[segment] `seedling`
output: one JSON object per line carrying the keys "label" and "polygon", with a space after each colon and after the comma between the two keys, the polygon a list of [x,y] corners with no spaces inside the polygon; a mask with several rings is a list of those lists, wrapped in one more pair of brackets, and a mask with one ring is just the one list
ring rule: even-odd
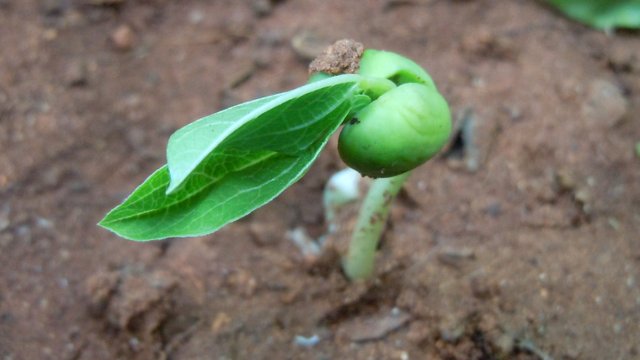
{"label": "seedling", "polygon": [[345,162],[363,175],[375,178],[362,206],[349,249],[343,261],[343,267],[349,279],[364,279],[372,274],[376,248],[385,225],[391,203],[412,170],[433,157],[448,140],[451,130],[450,112],[447,104],[427,72],[414,62],[395,53],[375,50],[365,50],[360,60],[358,73],[332,75],[320,73],[314,75],[310,83],[289,91],[246,102],[200,119],[176,131],[169,139],[167,150],[168,164],[157,170],[122,203],[107,214],[99,224],[126,239],[141,241],[209,234],[265,205],[302,177],[320,153],[331,135],[343,125],[339,140],[339,153]]}

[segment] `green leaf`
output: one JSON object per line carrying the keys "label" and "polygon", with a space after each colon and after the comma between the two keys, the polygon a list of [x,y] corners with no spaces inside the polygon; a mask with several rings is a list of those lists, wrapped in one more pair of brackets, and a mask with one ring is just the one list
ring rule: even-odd
{"label": "green leaf", "polygon": [[[228,172],[240,171],[276,155],[272,152],[227,151],[214,153],[204,162],[204,166],[186,181],[185,185],[179,190],[169,195],[165,194],[169,179],[167,165],[163,166],[153,174],[140,186],[119,206],[113,209],[102,221],[100,225],[118,226],[119,222],[143,217],[156,212],[176,206],[188,206],[188,200],[223,178]],[[218,173],[222,175],[209,175]]]}
{"label": "green leaf", "polygon": [[[164,166],[155,172],[120,205],[111,211],[99,224],[125,238],[141,241],[173,237],[198,236],[213,232],[230,222],[237,220],[270,201],[300,178],[315,160],[333,132],[340,126],[351,108],[351,99],[322,92],[326,109],[321,112],[322,117],[311,122],[302,116],[297,120],[317,130],[315,134],[300,134],[291,123],[278,127],[299,135],[294,141],[280,134],[274,135],[300,147],[300,138],[317,140],[294,154],[289,154],[260,148],[280,148],[273,142],[267,142],[268,146],[259,146],[229,141],[208,154],[200,161],[178,189],[172,193],[167,192],[171,181],[168,167]],[[288,101],[280,104],[285,109],[270,113],[281,119],[291,119],[305,110],[293,109]],[[238,113],[262,106],[272,100],[266,98],[243,104],[234,110]],[[242,132],[248,138],[259,139],[262,133]],[[343,85],[333,89],[341,95]],[[312,102],[311,107],[317,110],[316,105]],[[270,117],[263,121],[274,121]],[[202,133],[194,131],[197,137]]]}
{"label": "green leaf", "polygon": [[640,1],[636,0],[547,0],[550,4],[554,6],[571,18],[594,27],[602,29],[624,28],[635,29],[640,28]]}
{"label": "green leaf", "polygon": [[[237,172],[233,172],[195,193],[190,193],[188,185],[172,195],[166,196],[165,192],[170,180],[166,165],[159,169],[150,177],[121,205],[108,214],[100,225],[127,239],[141,241],[166,238],[204,235],[215,231],[230,222],[237,220],[270,201],[295,182],[305,173],[319,154],[329,137],[315,144],[298,156],[274,153]],[[344,115],[349,110],[345,107]],[[194,178],[193,182],[201,181]]]}
{"label": "green leaf", "polygon": [[358,75],[340,75],[306,85],[290,91],[245,103],[203,118],[180,129],[170,137],[167,152],[168,164],[171,181],[167,193],[175,192],[208,156],[219,149],[236,149],[260,151],[272,151],[292,155],[299,153],[326,136],[332,128],[333,124],[324,119],[344,102],[349,100],[357,89],[357,84],[360,79]]}

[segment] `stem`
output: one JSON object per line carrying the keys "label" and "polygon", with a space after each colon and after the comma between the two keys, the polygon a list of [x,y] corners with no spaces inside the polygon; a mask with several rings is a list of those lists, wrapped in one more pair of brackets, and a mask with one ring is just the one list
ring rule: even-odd
{"label": "stem", "polygon": [[348,252],[343,261],[343,269],[349,279],[354,280],[358,280],[365,279],[372,275],[374,266],[376,248],[377,247],[386,223],[389,212],[393,200],[402,187],[405,181],[409,177],[410,171],[390,178],[381,178],[374,180],[362,205],[356,225],[349,246]]}

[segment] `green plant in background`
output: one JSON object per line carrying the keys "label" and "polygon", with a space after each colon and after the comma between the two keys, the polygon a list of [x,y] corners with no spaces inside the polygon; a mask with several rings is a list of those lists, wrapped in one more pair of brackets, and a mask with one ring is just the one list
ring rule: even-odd
{"label": "green plant in background", "polygon": [[568,17],[596,28],[608,30],[616,28],[621,28],[636,29],[640,28],[640,0],[546,0],[552,5],[556,7]]}
{"label": "green plant in background", "polygon": [[168,164],[156,171],[122,203],[107,214],[100,225],[127,239],[139,241],[209,234],[265,205],[302,177],[318,156],[332,134],[344,124],[339,140],[339,153],[347,164],[364,175],[376,178],[363,204],[349,250],[343,261],[345,272],[350,279],[366,278],[372,273],[376,248],[385,224],[391,203],[412,169],[422,164],[436,154],[449,138],[451,127],[449,108],[428,74],[415,62],[391,52],[366,50],[361,58],[359,74],[345,74],[334,76],[316,73],[308,84],[293,90],[244,103],[203,118],[180,129],[170,137],[167,149]]}

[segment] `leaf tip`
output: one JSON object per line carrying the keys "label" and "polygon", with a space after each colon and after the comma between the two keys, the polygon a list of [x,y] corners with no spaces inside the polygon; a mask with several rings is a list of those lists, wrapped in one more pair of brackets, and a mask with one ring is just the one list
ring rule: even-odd
{"label": "leaf tip", "polygon": [[123,239],[136,242],[143,242],[151,239],[138,238],[118,228],[116,219],[111,219],[112,210],[101,219],[96,225],[110,232]]}

